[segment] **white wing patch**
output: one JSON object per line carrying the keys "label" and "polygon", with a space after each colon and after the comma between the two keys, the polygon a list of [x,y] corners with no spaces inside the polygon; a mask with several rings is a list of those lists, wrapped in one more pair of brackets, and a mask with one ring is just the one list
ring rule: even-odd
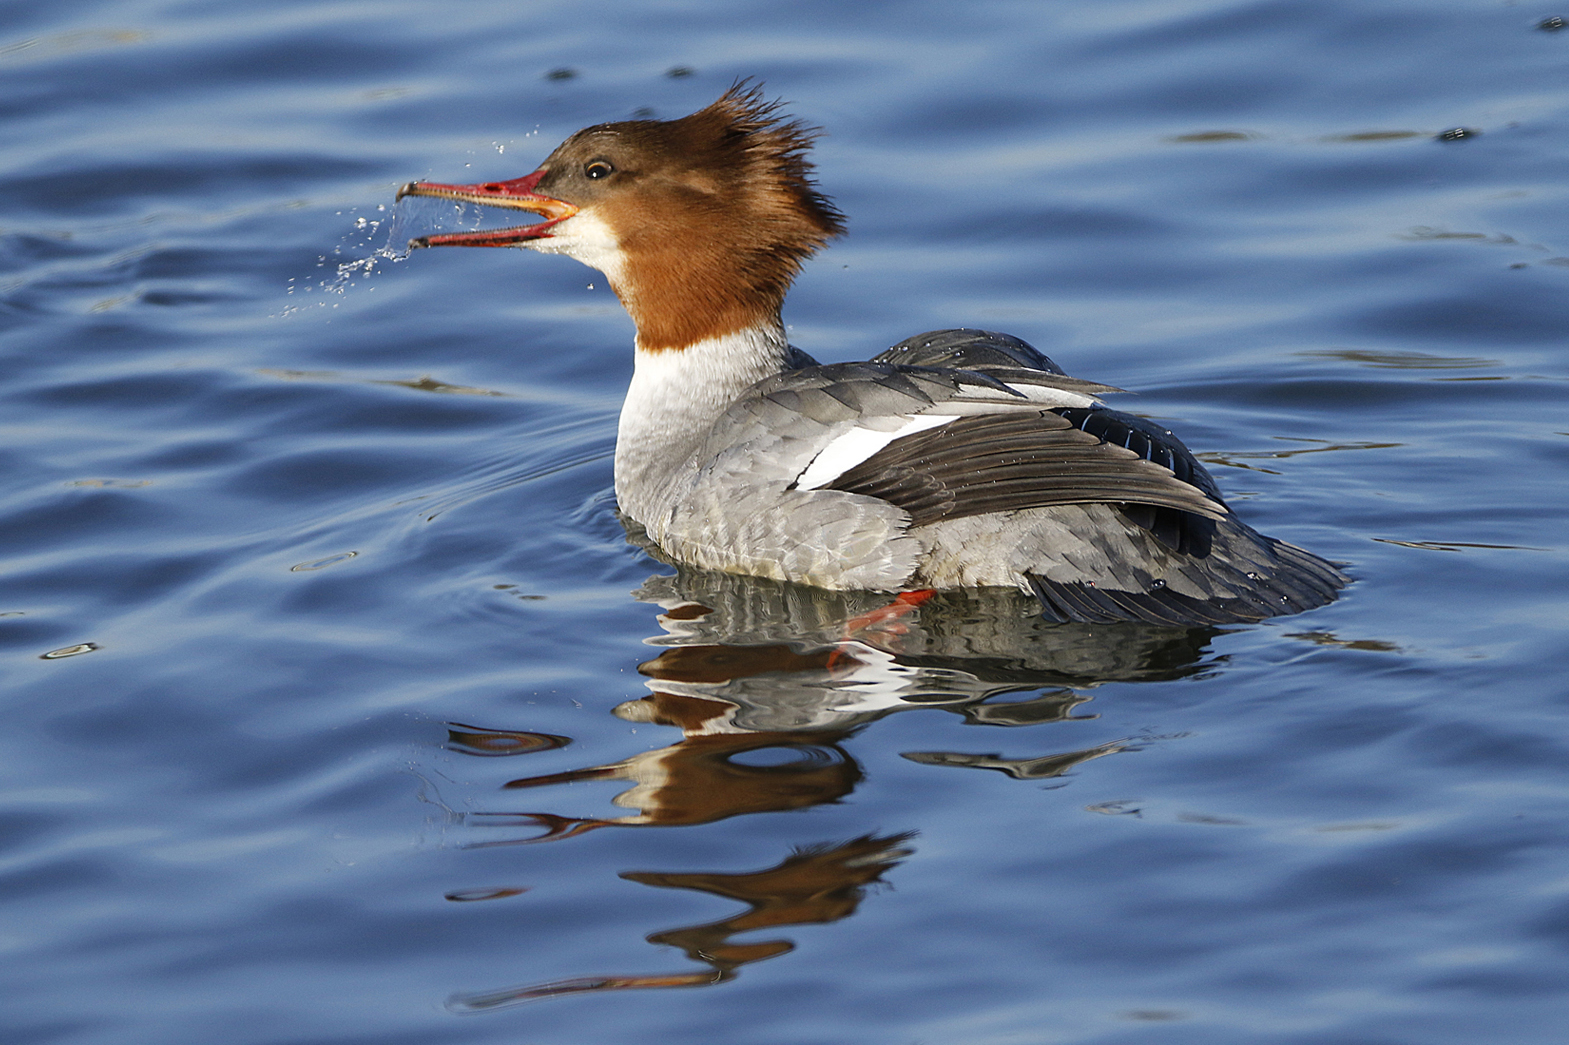
{"label": "white wing patch", "polygon": [[957,419],[955,415],[940,415],[924,414],[911,417],[898,428],[888,431],[854,428],[832,440],[820,451],[796,481],[796,488],[802,490],[818,489],[832,482],[842,474],[871,457],[890,443],[901,437],[941,426]]}
{"label": "white wing patch", "polygon": [[1050,408],[1087,407],[1099,404],[1100,400],[1089,394],[1043,385],[1002,382],[1018,398],[1010,398],[1008,394],[989,387],[977,385],[962,385],[945,401],[945,405],[961,401],[971,401],[993,405],[999,412],[1016,407],[1034,407],[1045,406]]}
{"label": "white wing patch", "polygon": [[1016,384],[1008,383],[1008,387],[1033,403],[1044,405],[1054,408],[1074,407],[1079,408],[1091,407],[1100,403],[1099,399],[1091,395],[1045,386],[1020,383]]}

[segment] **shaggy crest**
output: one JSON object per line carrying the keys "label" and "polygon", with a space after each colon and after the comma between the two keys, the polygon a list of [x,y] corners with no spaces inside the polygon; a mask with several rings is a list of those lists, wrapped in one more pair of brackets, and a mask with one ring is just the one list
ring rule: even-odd
{"label": "shaggy crest", "polygon": [[830,238],[844,232],[844,215],[817,189],[808,152],[823,131],[781,114],[782,100],[765,101],[762,85],[743,78],[706,109],[670,123],[690,128],[690,133],[713,140],[715,151],[737,158],[731,166],[743,188],[753,187],[775,197],[772,204],[793,211],[791,224],[803,241],[785,245],[804,260]]}

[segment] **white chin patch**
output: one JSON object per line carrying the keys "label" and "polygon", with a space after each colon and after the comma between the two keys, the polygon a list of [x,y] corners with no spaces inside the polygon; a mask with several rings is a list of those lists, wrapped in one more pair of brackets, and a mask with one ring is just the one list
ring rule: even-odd
{"label": "white chin patch", "polygon": [[618,280],[623,266],[623,256],[617,239],[610,227],[591,213],[581,212],[552,227],[548,238],[528,241],[521,245],[541,253],[566,255],[606,274],[613,282]]}

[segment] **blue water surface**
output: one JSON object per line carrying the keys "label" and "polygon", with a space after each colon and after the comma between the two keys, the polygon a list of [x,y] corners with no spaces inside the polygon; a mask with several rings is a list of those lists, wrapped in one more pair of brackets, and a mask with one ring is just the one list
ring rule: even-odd
{"label": "blue water surface", "polygon": [[[1433,1045],[1560,1043],[1569,1024],[1569,308],[1569,34],[1542,20],[1569,12],[1520,0],[1153,0],[807,3],[63,0],[0,8],[0,650],[6,677],[0,763],[0,1038],[12,1045],[530,1043]],[[1247,522],[1342,563],[1356,581],[1338,604],[1297,617],[1206,631],[1043,625],[1020,599],[954,593],[897,616],[875,598],[678,572],[629,541],[614,509],[609,461],[633,328],[599,274],[565,259],[488,250],[400,252],[408,237],[479,220],[444,203],[393,198],[407,180],[475,181],[524,175],[563,137],[589,122],[692,112],[747,75],[827,134],[816,149],[821,185],[848,213],[851,232],[808,265],[785,310],[795,343],[825,360],[860,359],[923,329],[971,325],[1022,335],[1077,375],[1136,391],[1115,405],[1162,420],[1201,454]]]}

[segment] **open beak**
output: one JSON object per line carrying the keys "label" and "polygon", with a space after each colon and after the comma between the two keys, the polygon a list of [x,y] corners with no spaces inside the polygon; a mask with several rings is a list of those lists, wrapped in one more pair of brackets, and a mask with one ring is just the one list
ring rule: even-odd
{"label": "open beak", "polygon": [[502,182],[491,182],[469,185],[452,185],[428,182],[411,182],[398,191],[396,200],[408,196],[426,196],[529,211],[543,216],[546,220],[533,224],[499,229],[418,237],[410,241],[409,248],[436,246],[511,246],[535,239],[549,238],[553,226],[577,213],[578,209],[575,205],[537,193],[533,190],[546,172],[542,168],[522,178]]}

